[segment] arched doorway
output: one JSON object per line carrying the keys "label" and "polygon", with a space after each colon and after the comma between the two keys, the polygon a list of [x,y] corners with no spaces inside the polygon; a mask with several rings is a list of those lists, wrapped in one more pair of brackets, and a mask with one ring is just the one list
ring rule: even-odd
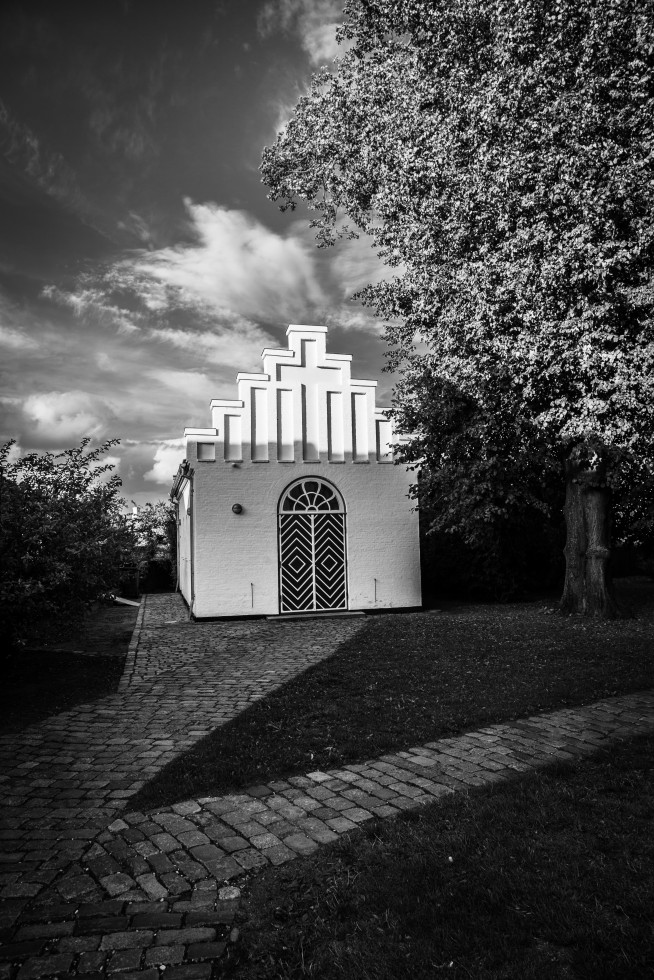
{"label": "arched doorway", "polygon": [[279,505],[278,523],[279,529],[279,552],[280,612],[306,612],[347,609],[347,579],[346,568],[345,507],[342,497],[331,484],[319,478],[309,477],[294,481],[282,495]]}

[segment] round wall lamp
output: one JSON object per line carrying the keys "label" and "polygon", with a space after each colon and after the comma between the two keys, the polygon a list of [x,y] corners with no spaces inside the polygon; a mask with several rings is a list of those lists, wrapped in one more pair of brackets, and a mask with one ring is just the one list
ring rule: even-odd
{"label": "round wall lamp", "polygon": [[237,503],[233,505],[232,506],[232,512],[235,514],[241,514],[243,510],[243,506]]}

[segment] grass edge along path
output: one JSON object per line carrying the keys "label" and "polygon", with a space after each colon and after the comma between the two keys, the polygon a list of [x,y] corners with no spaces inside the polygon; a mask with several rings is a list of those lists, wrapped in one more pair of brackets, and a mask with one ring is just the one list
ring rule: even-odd
{"label": "grass edge along path", "polygon": [[[497,725],[358,764],[253,786],[246,793],[190,800],[153,813],[128,812],[97,839],[95,861],[89,861],[89,870],[102,887],[107,854],[124,854],[117,882],[120,890],[137,899],[137,885],[164,896],[171,888],[180,892],[205,879],[229,880],[252,868],[285,863],[299,855],[307,855],[375,817],[395,817],[399,812],[430,804],[451,793],[506,780],[560,760],[580,758],[625,737],[654,732],[654,691],[609,699],[578,709],[566,709],[546,715],[523,719],[512,725]],[[131,848],[144,848],[155,875],[133,878]],[[170,860],[157,852],[171,853],[178,870],[172,881]]]}
{"label": "grass edge along path", "polygon": [[651,822],[654,805],[654,734],[633,738],[584,760],[561,763],[511,781],[443,799],[436,805],[408,812],[394,820],[365,825],[362,834],[345,838],[298,864],[266,869],[245,886],[241,909],[241,941],[229,950],[229,974],[244,980],[316,976],[326,980],[392,980],[403,975],[426,980],[443,975],[456,980],[538,980],[569,977],[584,980],[641,980],[654,972],[654,895],[651,889],[651,869],[654,856]]}
{"label": "grass edge along path", "polygon": [[113,606],[99,606],[89,610],[81,623],[72,622],[68,634],[51,632],[47,621],[40,623],[39,643],[22,649],[5,650],[0,658],[0,735],[11,735],[79,705],[96,701],[116,693],[123,679],[127,657],[137,640],[142,608]]}
{"label": "grass edge along path", "polygon": [[610,622],[553,616],[544,603],[504,605],[452,605],[442,613],[395,614],[369,618],[358,633],[329,657],[282,686],[195,744],[158,773],[130,802],[131,809],[147,810],[194,798],[220,795],[275,778],[282,779],[316,769],[332,769],[487,725],[654,687],[654,583],[638,579],[621,587],[627,601],[640,604],[640,619]]}

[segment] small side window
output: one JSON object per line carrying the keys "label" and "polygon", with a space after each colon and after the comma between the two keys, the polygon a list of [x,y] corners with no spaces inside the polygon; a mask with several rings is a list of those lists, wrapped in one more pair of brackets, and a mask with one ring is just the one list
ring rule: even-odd
{"label": "small side window", "polygon": [[207,443],[199,442],[197,445],[197,457],[198,461],[215,461],[216,455],[215,442]]}

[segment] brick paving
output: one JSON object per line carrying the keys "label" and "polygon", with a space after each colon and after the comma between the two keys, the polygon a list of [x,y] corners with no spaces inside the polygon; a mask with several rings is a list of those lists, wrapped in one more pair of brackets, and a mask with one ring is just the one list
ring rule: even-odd
{"label": "brick paving", "polygon": [[123,658],[125,654],[125,643],[134,629],[137,611],[134,607],[101,606],[97,604],[92,614],[79,628],[73,630],[73,635],[63,639],[55,637],[49,638],[39,637],[37,646],[31,649],[39,649],[49,653],[66,653],[90,657],[108,657]]}
{"label": "brick paving", "polygon": [[245,872],[305,856],[363,823],[436,801],[444,795],[506,779],[555,761],[579,758],[619,739],[654,730],[654,691],[607,699],[579,709],[567,709],[430,743],[343,768],[272,781],[239,794],[185,801],[147,814],[129,811],[129,797],[165,764],[212,730],[293,676],[327,656],[362,627],[363,620],[339,619],[286,623],[252,622],[190,623],[177,596],[150,596],[142,607],[118,694],[66,712],[17,735],[0,739],[3,799],[0,811],[0,978],[137,976],[153,980],[165,966],[166,979],[220,977],[220,958],[232,932],[239,891],[235,884]]}

